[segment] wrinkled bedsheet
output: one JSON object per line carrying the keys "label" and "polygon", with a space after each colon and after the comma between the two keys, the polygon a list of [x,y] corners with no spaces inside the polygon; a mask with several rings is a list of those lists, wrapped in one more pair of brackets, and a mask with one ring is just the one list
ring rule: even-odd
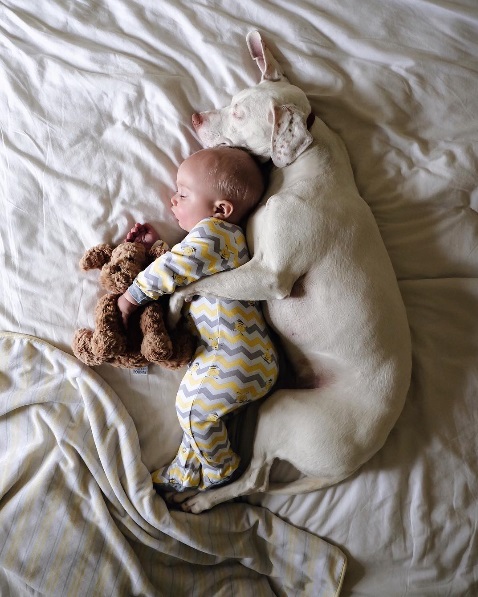
{"label": "wrinkled bedsheet", "polygon": [[0,481],[0,591],[1,595],[28,594],[28,588],[42,595],[291,595],[332,595],[338,593],[347,561],[341,551],[322,540],[283,521],[263,508],[235,504],[216,509],[203,516],[168,511],[164,501],[154,492],[149,471],[142,462],[138,438],[133,421],[116,395],[102,379],[74,358],[44,342],[24,335],[0,334],[0,353],[0,446],[2,462]]}
{"label": "wrinkled bedsheet", "polygon": [[[341,135],[348,148],[359,191],[372,209],[395,268],[407,310],[413,341],[413,380],[404,410],[384,448],[351,479],[334,487],[302,496],[253,496],[249,499],[306,532],[312,543],[319,537],[340,548],[349,560],[341,595],[473,596],[478,593],[477,482],[478,424],[478,172],[478,8],[475,0],[397,0],[387,3],[376,0],[218,1],[129,0],[5,0],[0,3],[0,330],[34,336],[67,353],[75,327],[93,326],[93,309],[100,292],[97,272],[81,273],[76,264],[86,248],[101,242],[119,242],[134,222],[147,220],[157,226],[167,243],[182,237],[168,208],[178,164],[200,146],[189,121],[192,112],[226,105],[233,93],[257,82],[258,73],[244,42],[248,30],[259,29],[291,80],[306,91],[316,114]],[[57,470],[64,485],[50,487],[70,529],[93,522],[87,545],[97,545],[92,536],[103,523],[122,540],[116,545],[139,571],[140,562],[149,562],[139,575],[145,587],[156,583],[157,544],[174,521],[179,543],[158,568],[184,571],[184,561],[215,563],[211,573],[222,579],[221,556],[205,545],[211,536],[197,531],[204,560],[186,542],[188,521],[154,503],[141,475],[171,460],[181,436],[174,409],[174,396],[181,375],[153,366],[143,375],[103,366],[96,369],[97,380],[108,396],[117,395],[138,437],[143,471],[123,490],[140,515],[127,508],[96,468],[87,475],[99,474],[104,484],[94,490],[75,475],[79,455],[69,446]],[[41,445],[1,456],[3,480],[49,470],[64,445],[50,434],[43,460]],[[250,529],[265,514],[234,503],[218,514]],[[45,559],[21,558],[2,581],[13,587]],[[38,494],[34,516],[49,506],[47,482],[32,479],[25,489]],[[66,499],[79,493],[99,506],[96,511],[78,508],[70,520]],[[257,580],[258,567],[237,553],[231,568]],[[48,418],[36,411],[27,429],[45,429],[57,415],[53,405]],[[9,499],[22,498],[21,484],[14,482],[0,502],[0,518]],[[122,556],[111,547],[104,560],[120,562]],[[23,406],[6,418],[17,421],[29,409]],[[291,472],[279,463],[274,474],[283,479]],[[200,516],[195,524],[207,526],[213,515]],[[64,560],[75,561],[75,552],[65,551]],[[18,516],[20,528],[31,519]],[[6,360],[4,336],[1,359]]]}

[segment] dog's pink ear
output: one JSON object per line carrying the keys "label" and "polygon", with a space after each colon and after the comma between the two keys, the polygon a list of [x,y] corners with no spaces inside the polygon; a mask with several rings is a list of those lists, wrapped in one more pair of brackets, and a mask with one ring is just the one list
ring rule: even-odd
{"label": "dog's pink ear", "polygon": [[262,74],[261,82],[265,80],[278,81],[286,78],[280,66],[266,46],[262,39],[261,34],[257,31],[250,31],[246,38],[247,43],[251,56],[256,62]]}
{"label": "dog's pink ear", "polygon": [[274,164],[278,167],[283,167],[288,165],[294,161],[312,142],[313,138],[307,127],[305,115],[292,104],[278,106],[272,104],[271,111],[273,126],[271,144],[271,158]]}

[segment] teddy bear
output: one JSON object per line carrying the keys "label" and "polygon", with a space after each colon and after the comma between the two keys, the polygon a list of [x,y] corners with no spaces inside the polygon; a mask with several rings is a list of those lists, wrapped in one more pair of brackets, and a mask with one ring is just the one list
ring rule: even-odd
{"label": "teddy bear", "polygon": [[86,364],[92,366],[108,363],[114,366],[125,368],[140,368],[151,362],[171,369],[177,369],[187,364],[194,354],[196,343],[193,335],[182,325],[170,332],[165,325],[164,314],[167,307],[167,298],[163,297],[140,308],[131,315],[126,330],[123,324],[121,313],[117,305],[118,298],[130,285],[138,274],[150,263],[168,250],[167,244],[159,240],[148,252],[142,244],[133,242],[124,242],[115,247],[107,244],[101,244],[87,250],[80,261],[81,270],[100,269],[100,285],[109,292],[98,300],[95,310],[95,330],[81,329],[76,331],[72,345],[73,352],[77,358]]}

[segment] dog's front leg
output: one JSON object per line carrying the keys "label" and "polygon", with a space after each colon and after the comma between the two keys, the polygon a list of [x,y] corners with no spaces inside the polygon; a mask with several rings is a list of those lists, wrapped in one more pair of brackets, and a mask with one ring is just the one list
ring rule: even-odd
{"label": "dog's front leg", "polygon": [[202,279],[176,291],[170,298],[168,322],[174,327],[179,319],[184,302],[189,300],[195,295],[212,296],[230,299],[254,301],[280,299],[289,296],[296,277],[286,271],[275,271],[257,259],[253,259],[236,269],[223,272]]}

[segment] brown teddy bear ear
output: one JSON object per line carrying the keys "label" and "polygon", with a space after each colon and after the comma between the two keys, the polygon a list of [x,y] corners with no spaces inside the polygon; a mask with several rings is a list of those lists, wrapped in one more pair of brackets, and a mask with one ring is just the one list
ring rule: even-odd
{"label": "brown teddy bear ear", "polygon": [[169,246],[164,241],[160,240],[157,240],[151,249],[149,249],[148,254],[153,260],[158,258],[165,253],[169,251]]}
{"label": "brown teddy bear ear", "polygon": [[113,246],[106,244],[99,244],[87,250],[78,264],[82,270],[98,269],[110,261],[113,250]]}

